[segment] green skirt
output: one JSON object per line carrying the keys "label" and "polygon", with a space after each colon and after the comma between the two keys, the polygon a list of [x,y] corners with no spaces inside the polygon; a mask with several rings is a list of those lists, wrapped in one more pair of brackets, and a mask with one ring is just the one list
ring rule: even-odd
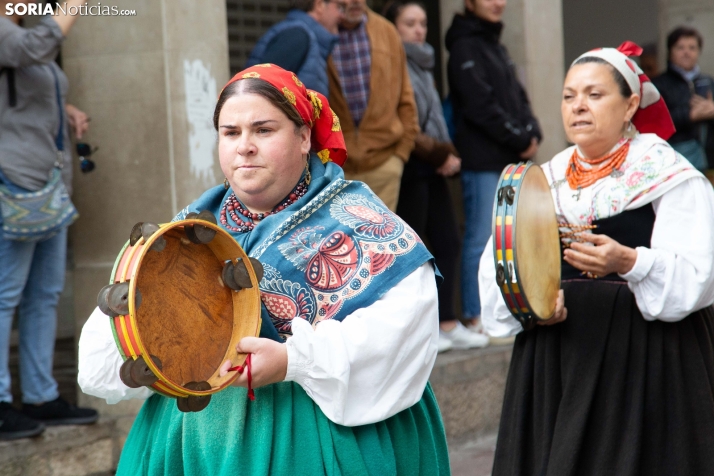
{"label": "green skirt", "polygon": [[214,395],[208,407],[199,413],[181,413],[177,408],[175,400],[155,394],[144,404],[125,443],[116,474],[120,476],[152,475],[243,475],[250,476],[273,475],[355,475],[409,475],[445,476],[450,474],[446,439],[437,403],[429,384],[418,403],[382,422],[355,427],[345,427],[331,422],[297,383],[283,382],[255,390],[256,399],[252,402],[247,399],[246,389],[232,387]]}

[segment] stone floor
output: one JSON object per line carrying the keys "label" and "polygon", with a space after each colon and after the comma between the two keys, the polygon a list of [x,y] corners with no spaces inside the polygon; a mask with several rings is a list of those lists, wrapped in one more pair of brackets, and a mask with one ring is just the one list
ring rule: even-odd
{"label": "stone floor", "polygon": [[449,450],[449,454],[452,476],[490,476],[493,463],[494,452],[496,440],[496,435],[491,435],[471,441],[466,441],[459,444],[450,444]]}

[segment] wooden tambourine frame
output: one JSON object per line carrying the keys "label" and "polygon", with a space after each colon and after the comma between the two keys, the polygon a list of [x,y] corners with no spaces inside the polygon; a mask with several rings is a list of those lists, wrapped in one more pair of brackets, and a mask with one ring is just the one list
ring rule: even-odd
{"label": "wooden tambourine frame", "polygon": [[[144,385],[165,396],[177,398],[181,411],[199,411],[207,405],[211,395],[227,387],[238,377],[237,371],[220,376],[219,369],[227,359],[235,365],[243,365],[247,355],[237,353],[236,346],[242,337],[259,335],[261,323],[259,281],[254,265],[238,243],[224,230],[215,224],[198,219],[188,219],[167,224],[148,226],[139,222],[132,232],[132,238],[120,252],[111,275],[110,285],[102,289],[98,298],[101,310],[110,315],[115,340],[125,362],[120,372],[124,382],[135,382],[137,387]],[[243,287],[226,283],[226,270],[240,267],[243,272]],[[204,242],[196,238],[198,228],[203,232]]]}
{"label": "wooden tambourine frame", "polygon": [[498,183],[494,204],[492,229],[494,261],[497,283],[509,310],[525,329],[531,329],[537,322],[550,319],[553,315],[560,285],[560,273],[561,263],[558,225],[549,185],[541,168],[531,162],[508,165],[502,173]]}

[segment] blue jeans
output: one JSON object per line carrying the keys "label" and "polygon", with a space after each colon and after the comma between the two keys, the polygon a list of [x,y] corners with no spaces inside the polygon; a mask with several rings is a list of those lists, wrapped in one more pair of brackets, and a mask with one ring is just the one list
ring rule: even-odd
{"label": "blue jeans", "polygon": [[[66,264],[67,228],[46,241],[32,243],[7,240],[0,235],[0,401],[12,402],[9,362],[10,339],[13,316],[17,307],[19,330],[19,367],[23,402],[29,404],[46,402],[56,399],[59,395],[56,382],[52,374],[54,348],[57,323],[57,307],[60,295],[63,290]],[[25,191],[21,188],[6,183],[12,191]]]}
{"label": "blue jeans", "polygon": [[492,230],[493,203],[500,174],[499,172],[478,172],[461,170],[461,179],[465,220],[465,231],[463,241],[461,271],[461,284],[462,314],[465,319],[472,319],[478,317],[481,311],[478,283],[478,272],[480,259]]}

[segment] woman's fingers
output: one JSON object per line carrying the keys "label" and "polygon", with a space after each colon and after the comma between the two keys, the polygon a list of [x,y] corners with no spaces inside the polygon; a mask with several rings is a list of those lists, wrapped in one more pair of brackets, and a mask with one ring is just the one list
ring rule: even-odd
{"label": "woman's fingers", "polygon": [[221,366],[219,369],[219,376],[221,377],[225,376],[228,372],[228,368],[229,370],[232,366],[232,362],[230,360],[226,360]]}
{"label": "woman's fingers", "polygon": [[[284,380],[287,372],[287,349],[285,345],[269,339],[252,337],[245,337],[237,344],[236,349],[239,353],[250,354],[251,360],[251,384],[255,388]],[[234,381],[233,385],[247,387],[248,385],[248,368]]]}
{"label": "woman's fingers", "polygon": [[567,317],[567,310],[564,304],[564,290],[560,289],[556,301],[556,306],[554,314],[551,318],[545,321],[538,321],[537,324],[546,326],[556,324],[564,321]]}

